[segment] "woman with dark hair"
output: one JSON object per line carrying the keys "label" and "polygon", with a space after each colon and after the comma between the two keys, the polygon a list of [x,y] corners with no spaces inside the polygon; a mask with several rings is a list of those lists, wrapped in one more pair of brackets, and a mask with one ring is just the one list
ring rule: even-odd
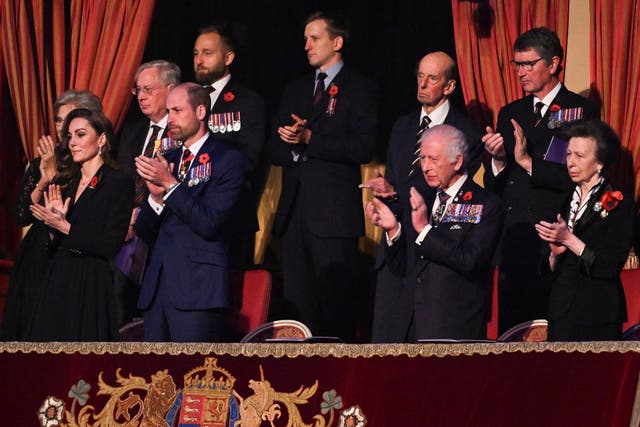
{"label": "woman with dark hair", "polygon": [[133,179],[112,167],[111,152],[114,136],[111,123],[102,113],[83,109],[77,109],[70,112],[64,121],[62,145],[68,148],[70,158],[61,158],[59,163],[73,162],[70,166],[72,173],[69,185],[63,190],[57,184],[50,184],[44,196],[44,205],[35,204],[30,207],[34,217],[48,226],[50,238],[49,247],[50,256],[49,263],[44,279],[44,287],[30,337],[34,341],[109,341],[117,338],[116,298],[114,292],[112,259],[120,248],[127,230],[133,202]]}
{"label": "woman with dark hair", "polygon": [[54,116],[57,138],[53,138],[49,135],[43,135],[38,139],[37,151],[39,155],[30,164],[25,174],[22,191],[19,196],[16,209],[17,222],[22,226],[31,226],[22,241],[12,270],[0,334],[0,339],[6,341],[19,341],[29,339],[35,307],[40,297],[43,275],[46,270],[47,260],[48,231],[46,226],[32,217],[30,206],[43,200],[43,193],[49,184],[54,183],[64,188],[69,182],[71,171],[69,163],[61,164],[59,159],[68,155],[68,151],[59,144],[62,139],[62,125],[68,113],[77,108],[85,108],[95,111],[102,111],[101,102],[96,95],[88,91],[67,90],[57,98],[54,104]]}
{"label": "woman with dark hair", "polygon": [[619,276],[631,248],[635,218],[634,197],[614,190],[606,176],[606,170],[619,158],[620,142],[614,131],[605,123],[593,120],[575,122],[560,134],[568,143],[566,163],[569,174],[575,186],[568,195],[562,212],[553,223],[542,221],[535,226],[540,238],[549,243],[549,254],[543,264],[543,272],[551,281],[551,292],[548,316],[548,340],[553,341],[587,341],[620,339],[622,334],[622,323],[627,319],[625,297]]}

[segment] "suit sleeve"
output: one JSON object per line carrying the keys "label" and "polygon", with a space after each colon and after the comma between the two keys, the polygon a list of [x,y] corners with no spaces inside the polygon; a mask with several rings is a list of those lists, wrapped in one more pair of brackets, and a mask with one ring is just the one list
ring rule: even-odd
{"label": "suit sleeve", "polygon": [[274,165],[288,167],[292,167],[298,165],[293,159],[292,150],[300,151],[303,147],[298,147],[292,144],[288,144],[281,139],[277,131],[279,127],[290,125],[294,122],[291,116],[293,106],[296,94],[292,87],[288,86],[285,90],[277,113],[273,123],[273,127],[267,145],[270,160]]}
{"label": "suit sleeve", "polygon": [[246,103],[246,112],[242,118],[242,127],[237,138],[238,149],[243,153],[247,161],[247,170],[250,172],[254,170],[259,166],[265,139],[266,131],[266,115],[264,103],[261,97],[256,94],[249,92]]}
{"label": "suit sleeve", "polygon": [[82,217],[72,223],[68,236],[62,240],[61,246],[68,249],[95,256],[107,258],[114,256],[120,248],[124,240],[129,224],[131,213],[133,207],[134,185],[130,177],[120,173],[116,174],[111,173],[106,178],[102,187],[95,190],[101,192],[100,196],[108,199],[108,203],[99,203],[100,208],[107,205],[106,221],[103,227],[91,216],[92,212],[83,213]]}
{"label": "suit sleeve", "polygon": [[221,169],[211,180],[205,183],[202,192],[195,194],[189,191],[185,183],[180,184],[165,201],[165,209],[169,209],[185,224],[195,233],[204,239],[215,239],[222,233],[232,210],[240,194],[243,185],[245,165],[246,161],[241,153],[236,151],[227,151],[224,158],[219,159],[216,166]]}
{"label": "suit sleeve", "polygon": [[486,164],[483,179],[484,184],[487,189],[500,196],[502,196],[504,192],[506,182],[506,178],[509,174],[510,169],[513,167],[513,149],[511,149],[511,157],[507,145],[507,141],[509,138],[505,137],[506,132],[510,132],[513,133],[513,127],[509,120],[505,112],[502,108],[499,113],[496,128],[496,132],[503,134],[505,145],[506,159],[506,163],[504,168],[498,175],[494,175],[491,160],[491,156],[488,156],[489,159]]}
{"label": "suit sleeve", "polygon": [[432,228],[427,235],[422,244],[417,246],[417,252],[432,261],[444,265],[461,274],[474,274],[486,271],[490,265],[502,225],[503,217],[503,211],[498,201],[494,199],[484,204],[483,215],[479,223],[472,226],[468,233],[459,241],[451,239],[450,233],[439,228]]}

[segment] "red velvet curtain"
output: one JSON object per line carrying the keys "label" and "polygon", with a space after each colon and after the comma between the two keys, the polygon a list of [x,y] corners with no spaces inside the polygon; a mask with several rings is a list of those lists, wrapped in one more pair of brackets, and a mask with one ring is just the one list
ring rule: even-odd
{"label": "red velvet curtain", "polygon": [[105,112],[118,129],[123,121],[131,99],[129,92],[135,71],[141,60],[153,11],[155,0],[128,0],[118,1],[92,0],[35,0],[28,2],[17,0],[4,0],[2,7],[2,20],[3,52],[11,97],[16,115],[20,137],[28,158],[33,159],[38,136],[44,133],[54,134],[53,103],[58,95],[68,88],[89,89],[102,99]]}
{"label": "red velvet curtain", "polygon": [[640,193],[640,180],[636,179],[640,166],[640,121],[636,119],[640,111],[640,0],[591,0],[591,70],[592,92],[595,92],[601,101],[602,109],[602,118],[616,130],[622,141],[622,146],[626,149],[619,165],[612,175],[624,189],[633,189],[637,198]]}
{"label": "red velvet curtain", "polygon": [[562,44],[566,46],[568,27],[568,16],[569,0],[490,0],[482,2],[451,0],[452,8],[457,58],[462,89],[467,107],[472,118],[482,125],[493,126],[500,108],[505,104],[521,97],[523,93],[515,75],[510,66],[514,42],[518,35],[529,29],[540,26],[546,26],[557,32]]}

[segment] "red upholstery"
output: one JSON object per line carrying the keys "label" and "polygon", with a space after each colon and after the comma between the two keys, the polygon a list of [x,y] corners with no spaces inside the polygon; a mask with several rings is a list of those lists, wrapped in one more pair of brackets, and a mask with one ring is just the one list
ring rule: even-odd
{"label": "red upholstery", "polygon": [[487,321],[487,339],[492,340],[496,340],[498,336],[498,277],[499,271],[496,265],[490,273],[488,282],[489,284],[489,308],[488,312],[490,316]]}
{"label": "red upholstery", "polygon": [[620,276],[624,290],[626,299],[628,320],[623,325],[623,332],[630,328],[632,326],[640,323],[640,269],[631,269],[627,270],[622,270]]}
{"label": "red upholstery", "polygon": [[272,283],[270,271],[262,269],[254,269],[256,270],[237,271],[231,273],[231,283],[233,295],[233,310],[228,319],[229,325],[240,338],[260,325],[266,322],[268,317]]}
{"label": "red upholstery", "polygon": [[14,264],[12,260],[0,259],[0,323],[1,323],[6,297],[8,291],[8,287],[10,275],[13,265]]}

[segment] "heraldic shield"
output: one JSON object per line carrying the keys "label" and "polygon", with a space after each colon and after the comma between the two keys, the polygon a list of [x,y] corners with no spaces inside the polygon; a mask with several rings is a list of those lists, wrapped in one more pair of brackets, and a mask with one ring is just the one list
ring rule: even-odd
{"label": "heraldic shield", "polygon": [[184,386],[181,397],[181,403],[178,427],[228,427],[230,418],[234,421],[237,417],[237,406],[232,394],[235,378],[226,370],[217,366],[217,360],[213,358],[206,358],[204,366],[189,371],[184,377]]}

